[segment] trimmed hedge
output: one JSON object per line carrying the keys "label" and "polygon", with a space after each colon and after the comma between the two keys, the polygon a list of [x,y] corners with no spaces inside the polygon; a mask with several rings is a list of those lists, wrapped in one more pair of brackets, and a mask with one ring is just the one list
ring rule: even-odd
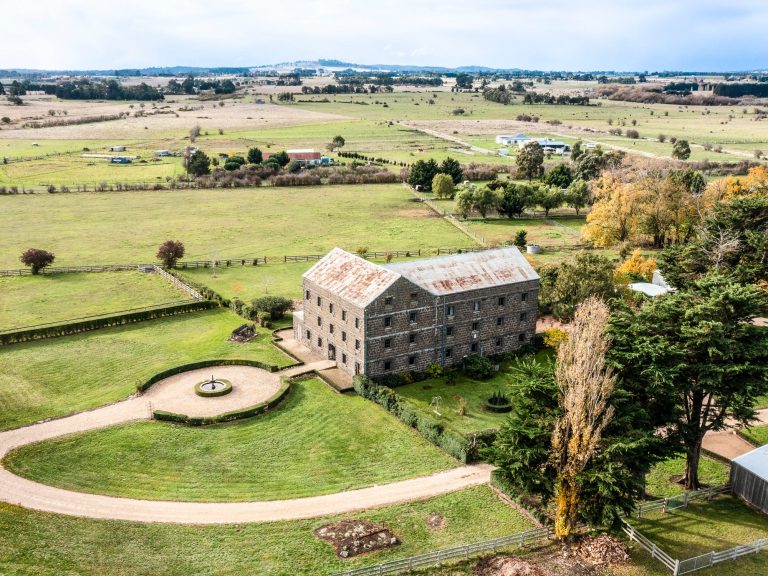
{"label": "trimmed hedge", "polygon": [[183,303],[150,310],[111,315],[98,318],[44,327],[21,330],[0,334],[0,346],[37,340],[70,335],[99,329],[194,312],[213,308],[218,305],[208,300],[203,301]]}
{"label": "trimmed hedge", "polygon": [[275,395],[263,402],[252,406],[210,417],[191,417],[183,414],[179,414],[160,410],[153,411],[153,418],[157,420],[162,421],[185,424],[193,426],[199,426],[224,423],[247,418],[252,417],[265,412],[276,406],[286,397],[290,390],[290,383],[284,379]]}
{"label": "trimmed hedge", "polygon": [[448,427],[430,415],[425,413],[405,400],[390,388],[375,383],[363,376],[356,376],[353,381],[355,390],[359,395],[380,405],[407,425],[417,430],[431,442],[462,462],[467,463],[479,460],[481,449],[495,441],[496,434],[495,430],[482,431],[468,436]]}
{"label": "trimmed hedge", "polygon": [[270,372],[276,372],[280,369],[277,366],[263,363],[259,361],[238,359],[212,359],[210,360],[204,360],[182,365],[176,366],[155,374],[143,383],[137,385],[137,391],[142,392],[147,390],[150,386],[159,381],[183,372],[214,366],[242,365],[260,368]]}

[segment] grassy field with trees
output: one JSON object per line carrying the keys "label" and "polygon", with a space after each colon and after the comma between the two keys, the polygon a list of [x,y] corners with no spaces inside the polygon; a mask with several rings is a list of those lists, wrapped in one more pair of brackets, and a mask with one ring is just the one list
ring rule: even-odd
{"label": "grassy field with trees", "polygon": [[229,501],[274,500],[327,494],[429,474],[456,466],[458,462],[436,448],[423,437],[380,408],[356,395],[339,395],[318,377],[293,383],[289,398],[273,411],[242,422],[207,428],[190,427],[157,422],[133,423],[26,446],[8,455],[3,464],[16,474],[47,484],[78,491],[144,499],[197,501]]}
{"label": "grassy field with trees", "polygon": [[[451,225],[434,215],[425,207],[411,202],[412,196],[402,185],[389,185],[171,191],[148,191],[121,193],[14,196],[0,197],[0,223],[7,232],[0,241],[0,267],[18,267],[18,254],[31,245],[55,252],[57,265],[136,262],[153,262],[158,245],[169,238],[183,241],[187,259],[210,259],[301,254],[323,254],[337,245],[353,251],[362,246],[372,250],[406,249],[472,246],[474,242]],[[43,212],[46,219],[37,218]]]}

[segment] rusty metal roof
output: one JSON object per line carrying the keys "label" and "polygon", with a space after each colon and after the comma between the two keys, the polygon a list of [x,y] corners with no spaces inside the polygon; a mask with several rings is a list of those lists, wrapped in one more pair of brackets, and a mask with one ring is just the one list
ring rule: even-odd
{"label": "rusty metal roof", "polygon": [[538,275],[530,264],[516,247],[504,248],[411,261],[388,264],[385,268],[400,275],[431,293],[437,295],[445,295],[539,279]]}
{"label": "rusty metal roof", "polygon": [[304,278],[333,293],[353,304],[364,308],[401,276],[397,272],[389,270],[343,250],[339,248],[334,248],[303,275]]}

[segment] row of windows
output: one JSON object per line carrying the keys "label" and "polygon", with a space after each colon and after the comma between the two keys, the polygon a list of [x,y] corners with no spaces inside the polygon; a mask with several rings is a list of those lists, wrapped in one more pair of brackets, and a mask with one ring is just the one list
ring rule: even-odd
{"label": "row of windows", "polygon": [[[348,316],[347,311],[342,309],[341,312],[341,320],[346,322]],[[335,307],[333,302],[329,302],[328,309],[331,314],[335,313],[333,312]],[[354,319],[355,328],[360,328],[360,320],[357,316]],[[316,301],[318,307],[322,308],[322,298],[318,295]],[[311,295],[309,290],[305,290],[305,300],[311,300]],[[318,325],[321,325],[321,321],[318,317]]]}
{"label": "row of windows", "polygon": [[[387,359],[383,361],[383,371],[389,371],[392,369],[392,359]],[[470,347],[471,354],[480,352],[479,342],[473,342]],[[417,355],[413,354],[408,356],[408,365],[412,366],[416,364]],[[445,349],[444,354],[446,359],[448,358],[452,358],[453,354],[453,348],[450,347]],[[503,347],[503,337],[500,336],[495,339],[495,347]],[[518,335],[518,342],[526,342],[526,335],[522,333]],[[385,348],[390,347],[386,345],[387,341],[385,339]]]}
{"label": "row of windows", "polygon": [[[310,330],[306,330],[306,339],[310,341],[312,340],[312,333]],[[355,350],[359,350],[361,345],[360,339],[355,339]],[[317,347],[323,347],[323,341],[321,337],[318,337],[317,342]],[[342,332],[342,342],[347,342],[347,337],[346,332]],[[330,332],[333,333],[333,329],[331,329]]]}

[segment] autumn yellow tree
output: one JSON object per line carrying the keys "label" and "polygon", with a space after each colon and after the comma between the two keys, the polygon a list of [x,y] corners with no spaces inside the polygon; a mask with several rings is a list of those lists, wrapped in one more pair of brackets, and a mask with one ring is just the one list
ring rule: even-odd
{"label": "autumn yellow tree", "polygon": [[755,195],[760,195],[764,196],[768,195],[768,168],[762,165],[750,169],[747,175],[743,176],[730,176],[712,181],[707,188],[707,195],[715,202],[726,201],[736,197]]}
{"label": "autumn yellow tree", "polygon": [[617,275],[642,278],[648,281],[652,279],[653,273],[657,268],[656,260],[650,257],[644,257],[639,249],[636,249],[631,255],[620,264],[616,271]]}
{"label": "autumn yellow tree", "polygon": [[587,223],[584,228],[583,235],[594,245],[600,247],[609,247],[617,243],[632,240],[636,234],[638,211],[638,198],[631,184],[624,182],[614,174],[604,174],[596,184],[594,188],[595,201],[591,211],[587,216]]}
{"label": "autumn yellow tree", "polygon": [[581,492],[579,477],[599,448],[603,431],[612,419],[615,410],[609,402],[617,379],[610,368],[606,366],[605,356],[611,341],[605,333],[610,308],[598,297],[590,297],[581,304],[576,313],[568,338],[559,344],[555,376],[559,394],[560,415],[557,419],[552,437],[552,463],[556,471],[555,492],[556,509],[555,518],[555,536],[562,540],[571,539],[578,521]]}

